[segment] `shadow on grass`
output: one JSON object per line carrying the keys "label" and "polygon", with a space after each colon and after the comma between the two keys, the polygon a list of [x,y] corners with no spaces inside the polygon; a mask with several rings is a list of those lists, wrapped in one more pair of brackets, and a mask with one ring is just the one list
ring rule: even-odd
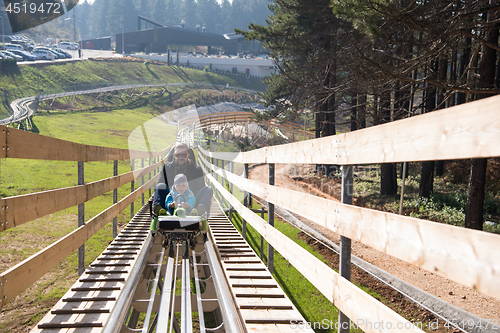
{"label": "shadow on grass", "polygon": [[182,79],[183,81],[188,82],[188,81],[192,83],[194,83],[193,82],[187,73],[180,68],[176,66],[170,66],[170,67],[178,77]]}
{"label": "shadow on grass", "polygon": [[151,64],[147,63],[146,64],[146,68],[151,75],[156,79],[159,80],[159,76],[151,69],[149,65]]}

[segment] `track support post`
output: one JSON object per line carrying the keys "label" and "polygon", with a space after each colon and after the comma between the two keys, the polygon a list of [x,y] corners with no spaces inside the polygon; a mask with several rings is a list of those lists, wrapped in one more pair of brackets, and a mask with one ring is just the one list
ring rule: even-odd
{"label": "track support post", "polygon": [[[275,273],[274,272],[274,248],[268,242],[268,268],[271,274]],[[274,227],[274,204],[268,202],[268,222],[270,226]],[[273,163],[269,164],[269,185],[274,185],[275,183],[275,165],[276,164]]]}
{"label": "track support post", "polygon": [[[144,206],[145,202],[145,196],[143,192],[142,194],[141,199],[142,206]],[[142,158],[141,161],[141,168],[143,169],[145,165],[144,160],[144,158]],[[142,175],[141,180],[141,186],[144,186],[144,175]]]}
{"label": "track support post", "polygon": [[[233,161],[229,161],[229,169],[230,173],[234,173],[234,163]],[[232,216],[233,208],[230,203],[229,206],[229,219],[232,220]],[[230,182],[229,185],[230,194],[233,195],[233,183]]]}
{"label": "track support post", "polygon": [[[117,217],[114,217],[113,220],[113,238],[116,238],[118,233],[117,232]],[[116,159],[113,163],[113,176],[118,176],[118,162]],[[114,189],[113,192],[113,204],[115,204],[119,201],[117,201],[118,195],[118,189]]]}
{"label": "track support post", "polygon": [[[351,239],[343,236],[341,236],[341,244],[340,263],[339,272],[341,276],[350,281],[351,269]],[[341,201],[343,204],[347,204],[352,205],[353,187],[353,172],[354,166],[342,166],[342,188]],[[339,310],[339,333],[348,333],[349,331],[350,321],[348,317]]]}
{"label": "track support post", "polygon": [[[130,219],[132,219],[134,215],[134,202],[132,202],[131,205]],[[131,161],[131,171],[133,172],[135,168],[135,161],[133,158]],[[133,193],[135,188],[135,182],[133,179],[131,182],[131,193]]]}
{"label": "track support post", "polygon": [[[85,245],[81,245],[78,250],[78,273],[80,277],[85,271]],[[84,226],[85,222],[85,205],[85,203],[78,204],[78,227]],[[84,185],[84,162],[78,161],[78,185]]]}
{"label": "track support post", "polygon": [[[246,238],[246,230],[247,228],[245,219],[243,219],[242,222],[242,235],[245,240]],[[248,202],[249,194],[247,191],[244,191],[244,195],[243,202],[244,206],[247,207],[249,206]],[[245,163],[244,166],[244,178],[247,179],[248,179],[249,175],[249,167],[248,163]]]}

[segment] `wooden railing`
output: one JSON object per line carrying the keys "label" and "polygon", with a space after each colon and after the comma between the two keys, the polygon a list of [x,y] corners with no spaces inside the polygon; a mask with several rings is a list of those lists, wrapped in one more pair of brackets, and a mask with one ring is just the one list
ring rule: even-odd
{"label": "wooden railing", "polygon": [[198,128],[207,128],[213,125],[218,125],[232,123],[232,124],[253,122],[258,123],[264,126],[275,128],[293,133],[302,134],[309,138],[314,138],[315,134],[308,130],[304,132],[304,128],[294,123],[289,122],[281,123],[274,119],[267,121],[254,122],[253,113],[248,111],[240,111],[238,112],[228,112],[186,117],[178,122],[178,127],[181,129],[185,127],[192,126],[193,124]]}
{"label": "wooden railing", "polygon": [[[349,205],[244,178],[221,168],[208,160],[221,160],[246,164],[263,163],[337,164],[346,169],[354,165],[396,162],[479,158],[500,156],[500,114],[499,110],[500,96],[490,98],[415,117],[340,135],[264,148],[242,153],[223,153],[211,152],[200,149],[199,157],[208,178],[233,208],[265,238],[267,242],[279,252],[349,318],[356,323],[374,323],[391,322],[393,329],[400,323],[406,328],[404,319],[356,287],[343,277],[289,239],[243,205],[224,188],[210,173],[214,172],[242,190],[249,192],[275,205],[285,208],[337,233],[347,240],[354,240],[429,271],[500,299],[500,235],[483,232]],[[380,331],[361,324],[360,329],[368,332]]]}
{"label": "wooden railing", "polygon": [[154,162],[143,168],[87,184],[0,199],[0,232],[30,221],[88,201],[131,182],[149,173],[150,179],[121,200],[106,209],[64,237],[1,274],[0,275],[0,286],[1,308],[24,290],[76,250],[105,225],[131,204],[147,190],[152,187],[159,174],[151,176],[151,173],[161,167],[163,162],[161,158],[165,156],[169,148],[159,152],[138,151],[85,145],[49,137],[11,128],[0,126],[0,158],[15,158],[86,162],[91,161],[114,161],[144,158]]}

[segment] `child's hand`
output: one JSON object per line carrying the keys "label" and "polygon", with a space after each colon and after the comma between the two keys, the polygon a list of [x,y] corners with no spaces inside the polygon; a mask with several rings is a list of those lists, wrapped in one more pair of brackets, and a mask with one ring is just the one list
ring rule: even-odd
{"label": "child's hand", "polygon": [[184,202],[183,201],[182,206],[184,209],[189,209],[190,207],[188,203]]}
{"label": "child's hand", "polygon": [[175,202],[171,202],[173,203],[169,204],[169,209],[175,209],[176,207],[176,203]]}

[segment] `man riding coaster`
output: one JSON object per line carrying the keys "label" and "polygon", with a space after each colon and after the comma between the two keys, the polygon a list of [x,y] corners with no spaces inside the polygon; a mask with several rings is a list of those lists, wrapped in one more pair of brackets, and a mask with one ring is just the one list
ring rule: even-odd
{"label": "man riding coaster", "polygon": [[[162,208],[168,211],[165,205],[166,198],[170,190],[169,183],[173,187],[175,183],[174,179],[178,174],[183,174],[187,180],[189,189],[192,191],[196,199],[194,207],[190,206],[189,210],[196,208],[198,215],[202,216],[206,214],[206,219],[209,216],[213,192],[212,188],[205,185],[203,171],[200,167],[196,165],[194,154],[186,144],[182,143],[173,148],[174,160],[164,164],[160,173],[154,195],[153,204],[153,211],[157,216]],[[188,215],[192,212],[188,211]]]}

